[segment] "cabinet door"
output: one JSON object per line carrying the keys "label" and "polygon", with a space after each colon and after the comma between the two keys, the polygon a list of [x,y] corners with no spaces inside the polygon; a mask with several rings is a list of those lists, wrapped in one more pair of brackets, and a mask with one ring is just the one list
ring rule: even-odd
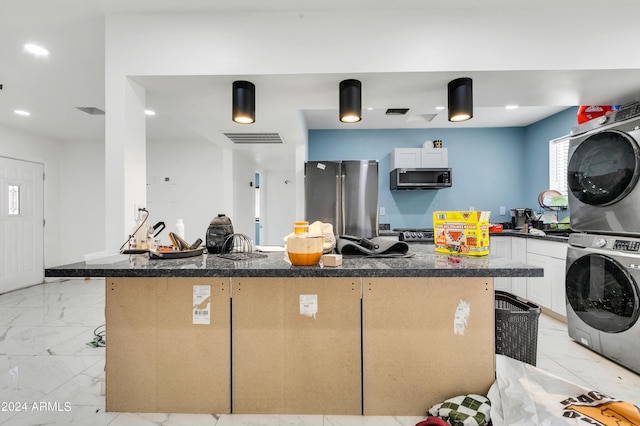
{"label": "cabinet door", "polygon": [[495,325],[495,300],[492,278],[370,278],[363,282],[363,399],[364,415],[405,416],[424,416],[426,408],[453,396],[472,393],[484,395],[495,380],[495,347],[494,343]]}
{"label": "cabinet door", "polygon": [[432,148],[428,147],[421,149],[421,167],[426,168],[448,168],[448,148]]}
{"label": "cabinet door", "polygon": [[361,280],[348,278],[234,278],[232,285],[232,412],[242,414],[334,414],[361,415]]}
{"label": "cabinet door", "polygon": [[[511,252],[512,256],[511,259],[523,263],[527,263],[527,241],[525,238],[513,237],[511,239]],[[527,297],[527,277],[512,277],[512,294],[525,298]]]}
{"label": "cabinet door", "polygon": [[527,278],[527,289],[526,298],[530,301],[540,306],[550,309],[552,309],[552,289],[553,279],[550,265],[549,263],[552,258],[534,253],[528,253],[527,258],[527,263],[533,266],[537,266],[544,269],[544,277],[531,277]]}
{"label": "cabinet door", "polygon": [[529,300],[535,303],[543,306],[558,314],[566,317],[565,288],[565,268],[567,247],[567,243],[538,240],[529,240],[527,243],[527,255],[528,263],[544,267],[544,277],[540,278],[528,278],[528,287],[527,292]]}
{"label": "cabinet door", "polygon": [[[230,413],[231,395],[229,278],[106,278],[106,319],[108,326],[108,344],[106,354],[106,411],[133,412],[209,413]],[[197,300],[202,301],[196,310],[193,302]]]}
{"label": "cabinet door", "polygon": [[[507,259],[511,259],[511,237],[501,236],[498,237],[490,236],[490,251],[492,255]],[[496,277],[494,280],[494,289],[508,292],[512,291],[512,277]]]}
{"label": "cabinet door", "polygon": [[390,170],[398,168],[418,168],[422,167],[421,162],[422,151],[421,148],[394,148],[390,155]]}
{"label": "cabinet door", "polygon": [[551,307],[553,311],[565,317],[566,317],[566,281],[565,283],[566,273],[565,269],[566,259],[559,259],[551,258],[549,269],[552,282],[552,305]]}

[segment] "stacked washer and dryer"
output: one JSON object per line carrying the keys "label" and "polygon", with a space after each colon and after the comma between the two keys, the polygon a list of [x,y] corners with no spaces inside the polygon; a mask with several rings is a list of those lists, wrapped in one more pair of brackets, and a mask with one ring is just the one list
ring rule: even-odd
{"label": "stacked washer and dryer", "polygon": [[566,270],[567,324],[570,337],[585,346],[640,374],[640,182],[640,104],[632,104],[597,119],[592,120],[572,129],[569,145],[568,196],[572,230],[577,231],[569,236]]}

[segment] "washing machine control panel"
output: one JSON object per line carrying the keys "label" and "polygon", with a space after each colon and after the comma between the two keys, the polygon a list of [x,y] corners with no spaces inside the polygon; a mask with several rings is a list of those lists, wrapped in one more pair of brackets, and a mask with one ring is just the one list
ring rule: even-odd
{"label": "washing machine control panel", "polygon": [[617,240],[615,240],[613,248],[615,250],[625,251],[632,252],[636,252],[640,251],[640,241]]}
{"label": "washing machine control panel", "polygon": [[617,122],[621,121],[640,115],[640,103],[635,103],[624,107],[617,111],[615,117],[615,121]]}

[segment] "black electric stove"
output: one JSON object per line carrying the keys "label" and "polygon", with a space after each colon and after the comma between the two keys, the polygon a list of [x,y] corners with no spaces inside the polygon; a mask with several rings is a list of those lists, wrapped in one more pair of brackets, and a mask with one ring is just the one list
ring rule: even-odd
{"label": "black electric stove", "polygon": [[399,233],[399,240],[401,241],[419,243],[423,243],[434,244],[434,233],[433,229],[426,229],[404,228],[398,228],[393,230]]}

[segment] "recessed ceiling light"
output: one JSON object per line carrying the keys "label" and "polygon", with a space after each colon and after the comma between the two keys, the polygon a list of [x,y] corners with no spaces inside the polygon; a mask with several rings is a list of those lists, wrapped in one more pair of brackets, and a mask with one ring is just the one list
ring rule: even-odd
{"label": "recessed ceiling light", "polygon": [[18,115],[25,116],[29,116],[31,115],[30,112],[22,110],[20,110],[16,109],[15,111],[14,109],[14,113]]}
{"label": "recessed ceiling light", "polygon": [[49,55],[49,51],[45,48],[41,46],[32,43],[28,43],[24,45],[24,49],[30,53],[31,53],[37,56],[47,56]]}
{"label": "recessed ceiling light", "polygon": [[436,106],[435,109],[438,110],[443,110],[447,107],[443,106]]}
{"label": "recessed ceiling light", "polygon": [[517,105],[507,105],[506,104],[505,109],[510,110],[516,109],[520,107]]}
{"label": "recessed ceiling light", "polygon": [[149,109],[145,110],[145,114],[148,116],[155,116],[156,114],[156,112],[152,110],[147,110]]}
{"label": "recessed ceiling light", "polygon": [[371,111],[375,109],[373,107],[369,107],[368,106],[367,110]]}

